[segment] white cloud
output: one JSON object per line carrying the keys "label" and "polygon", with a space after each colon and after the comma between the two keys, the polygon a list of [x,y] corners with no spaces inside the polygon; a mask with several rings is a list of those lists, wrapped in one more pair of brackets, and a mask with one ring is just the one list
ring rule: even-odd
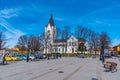
{"label": "white cloud", "polygon": [[21,34],[22,34],[24,33],[20,31],[16,29],[15,29],[12,27],[11,26],[5,19],[0,19],[0,25],[4,27],[5,29],[14,34],[18,36]]}
{"label": "white cloud", "polygon": [[17,43],[18,39],[20,36],[25,34],[25,33],[12,27],[11,24],[8,23],[4,18],[0,18],[0,27],[4,27],[6,30],[5,34],[7,41],[7,46],[10,47],[15,47],[13,46]]}
{"label": "white cloud", "polygon": [[22,8],[9,8],[11,9],[6,9],[0,10],[0,17],[3,18],[10,19],[8,18],[14,17],[19,15],[17,15],[18,13],[21,9]]}

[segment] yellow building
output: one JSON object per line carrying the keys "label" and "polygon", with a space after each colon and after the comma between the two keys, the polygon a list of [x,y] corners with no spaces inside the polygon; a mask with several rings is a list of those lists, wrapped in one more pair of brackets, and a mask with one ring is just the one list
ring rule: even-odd
{"label": "yellow building", "polygon": [[120,55],[120,45],[118,46],[117,47],[117,51]]}
{"label": "yellow building", "polygon": [[27,49],[22,49],[24,50],[17,48],[19,47],[15,47],[11,49],[18,51],[18,54],[27,54],[28,53]]}
{"label": "yellow building", "polygon": [[12,49],[12,50],[19,51],[19,48],[15,47],[13,48]]}
{"label": "yellow building", "polygon": [[120,45],[118,45],[113,48],[115,48],[117,53],[120,54]]}

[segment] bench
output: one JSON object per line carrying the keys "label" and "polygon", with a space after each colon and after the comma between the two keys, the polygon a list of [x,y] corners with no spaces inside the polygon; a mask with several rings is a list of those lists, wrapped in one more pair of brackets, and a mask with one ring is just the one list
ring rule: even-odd
{"label": "bench", "polygon": [[113,72],[117,72],[116,66],[117,68],[117,63],[113,62],[106,62],[104,65],[105,71],[111,71],[113,74]]}

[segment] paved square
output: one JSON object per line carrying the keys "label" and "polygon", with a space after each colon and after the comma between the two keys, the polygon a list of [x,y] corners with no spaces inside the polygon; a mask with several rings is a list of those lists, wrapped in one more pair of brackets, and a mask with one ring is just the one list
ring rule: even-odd
{"label": "paved square", "polygon": [[33,61],[26,63],[28,62],[22,61],[9,63],[9,65],[0,65],[0,80],[96,80],[120,80],[120,75],[119,77],[120,71],[120,61],[117,59],[106,59],[111,61],[111,60],[116,62],[117,64],[118,62],[117,71],[118,72],[113,73],[109,72],[105,72],[102,64],[99,60],[98,58],[85,58],[63,57],[65,58],[50,60]]}

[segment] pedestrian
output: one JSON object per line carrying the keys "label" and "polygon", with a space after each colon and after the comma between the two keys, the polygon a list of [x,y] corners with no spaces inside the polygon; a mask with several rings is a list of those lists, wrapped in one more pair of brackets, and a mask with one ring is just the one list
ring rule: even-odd
{"label": "pedestrian", "polygon": [[48,61],[50,56],[48,53]]}
{"label": "pedestrian", "polygon": [[7,64],[5,57],[6,55],[7,54],[3,55],[2,61],[2,65]]}
{"label": "pedestrian", "polygon": [[105,62],[105,58],[103,56],[102,61],[103,65]]}

